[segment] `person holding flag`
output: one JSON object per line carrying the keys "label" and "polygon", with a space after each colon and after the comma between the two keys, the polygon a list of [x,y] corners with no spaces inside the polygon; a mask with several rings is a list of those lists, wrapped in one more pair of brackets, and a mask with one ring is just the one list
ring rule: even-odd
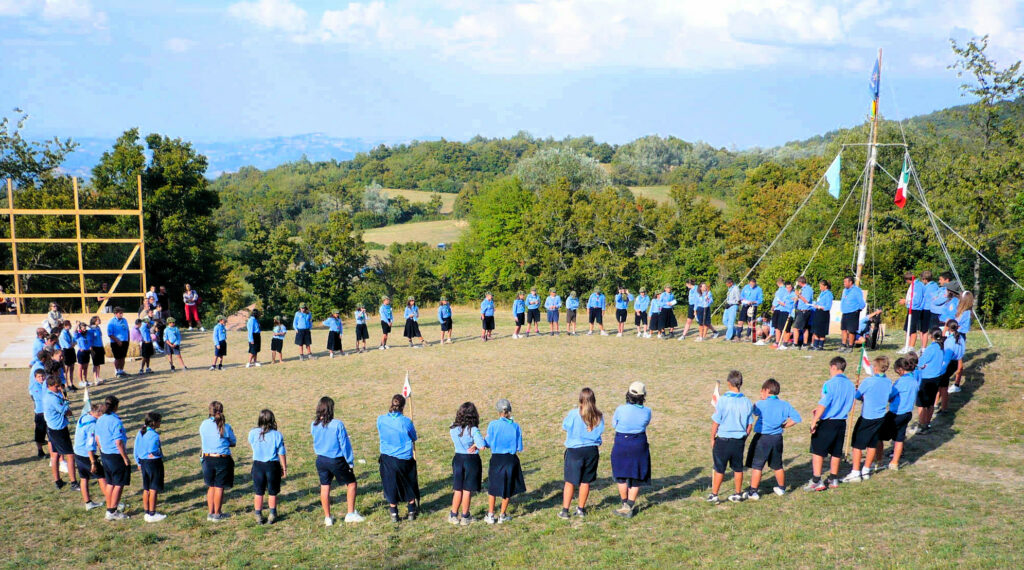
{"label": "person holding flag", "polygon": [[[861,415],[854,427],[851,445],[852,449],[852,470],[843,480],[844,484],[869,480],[872,465],[877,455],[877,447],[880,441],[880,434],[885,420],[892,389],[892,383],[886,374],[890,366],[889,357],[882,355],[870,361],[866,351],[862,348],[861,364],[857,376],[862,372],[870,375],[860,383],[855,392],[855,399],[862,402]],[[862,457],[864,462],[861,470]]]}
{"label": "person holding flag", "polygon": [[908,312],[906,329],[907,337],[904,347],[898,351],[898,354],[905,354],[916,348],[918,334],[922,333],[922,344],[924,331],[922,321],[925,298],[925,285],[911,272],[906,272],[903,279],[908,285],[906,297],[898,302],[907,308]]}

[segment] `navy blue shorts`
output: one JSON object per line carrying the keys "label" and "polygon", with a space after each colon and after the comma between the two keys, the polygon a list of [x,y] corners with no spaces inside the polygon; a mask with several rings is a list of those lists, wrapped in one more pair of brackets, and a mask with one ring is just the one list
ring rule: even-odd
{"label": "navy blue shorts", "polygon": [[164,492],[164,466],[162,458],[153,458],[151,459],[144,459],[138,460],[142,478],[142,490],[147,491]]}
{"label": "navy blue shorts", "polygon": [[589,484],[596,480],[599,461],[599,446],[587,446],[576,448],[566,448],[564,455],[564,481],[573,485]]}
{"label": "navy blue shorts", "polygon": [[68,427],[57,430],[47,428],[47,438],[52,447],[53,451],[61,455],[73,455],[74,451]]}
{"label": "navy blue shorts", "polygon": [[102,468],[105,475],[105,479],[108,484],[114,486],[126,487],[130,484],[131,472],[130,466],[125,464],[124,460],[120,454],[109,454],[103,453],[101,456]]}
{"label": "navy blue shorts", "polygon": [[96,472],[92,473],[92,464],[89,457],[82,456],[75,454],[75,466],[76,466],[79,479],[86,481],[93,479],[105,479],[105,475],[102,463],[102,458],[97,458],[96,465]]}
{"label": "navy blue shorts", "polygon": [[712,451],[713,459],[713,468],[715,473],[724,474],[727,468],[731,467],[734,472],[743,472],[743,455],[745,438],[728,438],[716,437]]}
{"label": "navy blue shorts", "polygon": [[215,357],[222,357],[226,356],[227,352],[227,345],[226,341],[220,341],[215,348]]}
{"label": "navy blue shorts", "polygon": [[251,473],[253,485],[254,495],[261,496],[265,494],[272,496],[277,496],[280,492],[283,471],[279,461],[253,461]]}
{"label": "navy blue shorts", "polygon": [[482,484],[482,462],[479,454],[470,454],[456,453],[453,458],[452,463],[452,470],[453,490],[457,492],[461,491],[476,492],[480,491]]}
{"label": "navy blue shorts", "polygon": [[202,470],[205,484],[209,487],[228,489],[233,487],[234,479],[234,461],[232,457],[230,455],[217,457],[209,456],[204,456],[201,461]]}
{"label": "navy blue shorts", "polygon": [[321,485],[330,485],[333,479],[336,479],[340,485],[347,485],[356,482],[356,478],[352,469],[344,457],[339,457],[333,458],[317,455],[315,464]]}

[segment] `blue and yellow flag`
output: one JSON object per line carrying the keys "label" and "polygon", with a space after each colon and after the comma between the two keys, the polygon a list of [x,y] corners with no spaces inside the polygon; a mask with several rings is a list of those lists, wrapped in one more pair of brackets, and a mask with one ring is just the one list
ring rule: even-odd
{"label": "blue and yellow flag", "polygon": [[872,118],[877,114],[880,86],[880,60],[876,60],[872,73],[869,86],[872,97]]}

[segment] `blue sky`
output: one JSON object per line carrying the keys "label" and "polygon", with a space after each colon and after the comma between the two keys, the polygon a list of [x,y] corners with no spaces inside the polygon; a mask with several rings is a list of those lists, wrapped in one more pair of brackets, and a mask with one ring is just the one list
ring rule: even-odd
{"label": "blue sky", "polygon": [[948,41],[991,33],[991,54],[1003,65],[1024,57],[1024,5],[1010,0],[765,0],[517,0],[513,1],[423,0],[335,2],[324,0],[140,0],[0,0],[0,113],[19,105],[32,115],[28,130],[35,135],[114,136],[131,126],[202,142],[319,132],[344,138],[506,136],[525,129],[537,136],[591,135],[617,144],[654,133],[742,148],[778,144],[861,122],[868,110],[867,83],[876,49],[884,48],[882,111],[888,118],[905,117],[961,103],[957,77],[945,67],[953,60]]}

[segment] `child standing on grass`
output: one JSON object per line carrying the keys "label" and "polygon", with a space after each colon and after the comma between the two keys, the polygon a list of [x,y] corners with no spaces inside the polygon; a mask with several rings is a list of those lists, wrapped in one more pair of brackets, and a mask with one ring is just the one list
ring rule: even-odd
{"label": "child standing on grass", "polygon": [[[698,328],[698,336],[696,341],[702,341],[706,340],[709,328],[711,325],[711,317],[713,298],[708,283],[703,282],[697,287],[698,291],[695,305]],[[718,337],[716,332],[712,338]]]}
{"label": "child standing on grass", "polygon": [[69,387],[73,390],[78,390],[74,383],[76,358],[72,328],[72,322],[66,319],[62,323],[62,327],[58,335],[58,345],[61,350],[62,363],[64,367],[64,371]]}
{"label": "child standing on grass", "polygon": [[741,502],[746,498],[742,492],[743,468],[743,454],[745,441],[752,427],[753,403],[740,392],[743,382],[742,374],[737,369],[729,372],[727,379],[728,391],[719,399],[715,412],[712,416],[711,440],[714,468],[711,492],[707,499],[708,503],[716,504],[720,503],[718,495],[727,467],[731,466],[734,474],[734,493],[727,498],[731,502]]}
{"label": "child standing on grass", "polygon": [[[510,401],[502,397],[495,405],[500,417],[488,424],[485,442],[492,452],[488,475],[488,512],[484,520],[488,524],[502,524],[511,520],[507,510],[510,498],[526,491],[524,478],[518,454],[524,448],[521,428],[512,418],[512,407]],[[501,499],[499,516],[495,516],[495,504],[498,497]]]}
{"label": "child standing on grass", "polygon": [[230,516],[223,513],[224,491],[233,487],[234,477],[234,461],[230,449],[236,445],[236,437],[230,425],[225,420],[223,404],[218,401],[212,401],[208,406],[209,417],[201,423],[199,431],[201,440],[202,458],[201,462],[204,481],[208,488],[206,498],[208,510],[207,522],[221,522]]}
{"label": "child standing on grass", "polygon": [[587,305],[588,313],[588,322],[589,326],[588,335],[593,335],[595,322],[596,323],[602,336],[607,336],[608,333],[605,330],[603,324],[603,318],[606,307],[606,298],[600,288],[595,288],[593,292],[588,299]]}
{"label": "child standing on grass", "polygon": [[634,300],[634,324],[636,328],[636,336],[649,338],[650,334],[648,330],[648,318],[647,311],[650,305],[651,300],[646,291],[646,288],[641,287],[638,294]]}
{"label": "child standing on grass", "polygon": [[385,350],[389,348],[387,344],[389,334],[391,333],[393,322],[393,311],[390,297],[384,296],[382,299],[382,303],[378,311],[382,333],[382,338],[378,350]]}
{"label": "child standing on grass", "polygon": [[834,301],[834,296],[831,290],[829,281],[823,279],[819,283],[819,294],[812,304],[814,309],[812,316],[812,331],[813,339],[812,350],[823,351],[825,341],[828,335],[831,318],[831,308]]}
{"label": "child standing on grass", "polygon": [[[405,324],[403,336],[408,339],[410,348],[421,348],[425,345],[425,341],[421,333],[418,321],[419,317],[419,310],[414,298],[410,296],[407,300],[407,304],[404,310]],[[419,345],[413,345],[413,338],[419,338]]]}
{"label": "child standing on grass", "polygon": [[295,314],[293,318],[293,328],[295,331],[295,345],[299,347],[300,352],[299,357],[300,361],[304,360],[307,355],[309,359],[315,360],[311,347],[311,340],[312,316],[306,303],[303,302],[299,304],[299,309]]}
{"label": "child standing on grass", "polygon": [[[804,488],[808,491],[823,491],[829,488],[837,488],[840,482],[838,476],[846,434],[847,418],[854,404],[854,396],[856,391],[853,382],[844,374],[847,364],[845,359],[837,356],[831,359],[829,365],[830,379],[824,383],[820,400],[812,413],[810,450],[812,455],[812,478]],[[825,482],[821,480],[825,456],[830,456],[829,477]]]}
{"label": "child standing on grass", "polygon": [[[862,400],[861,415],[854,427],[852,441],[852,470],[842,481],[848,483],[861,482],[869,479],[873,462],[876,457],[877,446],[880,442],[880,432],[884,423],[892,390],[892,381],[885,375],[890,366],[889,357],[882,355],[872,360],[874,374],[861,382],[855,393],[855,400]],[[861,470],[862,457],[865,461]]]}
{"label": "child standing on grass", "polygon": [[478,452],[487,445],[479,429],[479,414],[473,402],[465,402],[458,409],[454,421],[450,427],[450,434],[455,450],[452,462],[454,495],[448,518],[449,524],[467,526],[475,521],[470,512],[470,505],[472,494],[480,491],[482,482],[482,463]]}
{"label": "child standing on grass", "polygon": [[452,337],[453,333],[453,319],[451,306],[446,297],[442,296],[440,299],[438,309],[438,318],[441,330],[441,337],[440,344],[450,344],[454,342]]}
{"label": "child standing on grass", "polygon": [[327,344],[326,347],[329,353],[330,358],[334,358],[336,352],[340,353],[341,357],[345,355],[342,347],[343,325],[339,309],[332,309],[330,316],[322,323],[328,330]]}
{"label": "child standing on grass", "polygon": [[629,292],[627,288],[620,286],[614,300],[616,309],[617,337],[622,337],[627,316],[629,303],[634,301],[634,296]]}
{"label": "child standing on grass", "polygon": [[287,328],[284,322],[284,316],[276,316],[273,323],[271,348],[272,356],[272,364],[283,363],[283,347],[286,336]]}
{"label": "child standing on grass", "polygon": [[920,409],[918,414],[919,434],[924,434],[931,430],[932,414],[939,388],[940,377],[944,374],[948,365],[942,345],[944,338],[941,328],[935,327],[930,330],[926,339],[930,341],[923,351],[918,364],[921,375],[921,383],[918,393],[917,404]]}
{"label": "child standing on grass", "polygon": [[141,359],[139,374],[147,373],[151,373],[150,360],[154,352],[153,341],[151,332],[148,326],[148,319],[142,320],[137,319],[135,325],[138,330],[141,339],[139,348]]}
{"label": "child standing on grass", "polygon": [[39,367],[32,370],[32,378],[29,383],[28,391],[34,406],[34,441],[37,448],[37,457],[41,458],[46,456],[46,452],[43,451],[43,447],[47,444],[47,428],[44,411],[46,389],[46,372],[44,368]]}
{"label": "child standing on grass", "polygon": [[[519,291],[513,303],[512,307],[514,330],[512,337],[514,339],[522,338],[521,329],[524,324],[526,324],[526,306],[525,295],[523,291]],[[527,330],[527,338],[529,332]]]}
{"label": "child standing on grass", "polygon": [[251,473],[254,492],[254,517],[258,525],[265,524],[262,512],[264,494],[268,494],[269,512],[265,522],[273,525],[277,518],[277,496],[280,492],[281,482],[287,473],[286,450],[282,435],[277,429],[276,417],[270,409],[262,409],[258,417],[257,427],[249,431],[248,441],[252,450],[253,460]]}
{"label": "child standing on grass", "polygon": [[577,295],[576,291],[571,291],[566,300],[566,315],[567,335],[576,335],[577,315],[578,309],[580,305],[580,301]]}
{"label": "child standing on grass", "polygon": [[144,522],[159,522],[167,516],[156,512],[157,494],[164,492],[164,471],[163,458],[160,437],[156,430],[160,427],[161,414],[152,411],[144,417],[144,425],[140,430],[134,441],[134,457],[142,478],[142,482],[144,517]]}
{"label": "child standing on grass", "polygon": [[367,349],[366,344],[369,338],[367,322],[368,314],[363,304],[359,304],[354,314],[355,324],[356,347],[358,353],[364,353]]}
{"label": "child standing on grass", "polygon": [[76,359],[78,363],[79,379],[83,386],[89,386],[87,374],[91,355],[91,344],[88,326],[84,321],[77,322],[77,329],[73,336],[76,349]]}
{"label": "child standing on grass", "polygon": [[559,333],[559,314],[562,303],[561,297],[557,295],[555,288],[550,288],[548,297],[545,299],[544,304],[546,311],[551,337]]}
{"label": "child standing on grass", "polygon": [[[214,326],[212,335],[213,341],[214,355],[210,370],[223,370],[223,360],[226,355],[227,351],[226,318],[222,315],[217,315],[216,320],[216,325]],[[275,322],[279,323],[279,319],[275,318]]]}
{"label": "child standing on grass", "polygon": [[536,288],[531,288],[530,293],[526,298],[527,310],[527,338],[531,331],[539,335],[539,326],[541,301]]}
{"label": "child standing on grass", "polygon": [[316,456],[315,464],[320,483],[320,499],[325,518],[323,523],[327,526],[332,526],[334,522],[331,512],[331,502],[330,493],[332,481],[336,479],[340,485],[346,486],[347,511],[345,522],[350,523],[363,522],[363,518],[355,509],[357,486],[356,477],[353,472],[354,460],[353,450],[344,423],[334,417],[335,403],[332,398],[324,396],[318,402],[311,428],[314,452]]}
{"label": "child standing on grass", "polygon": [[893,441],[893,453],[888,468],[898,472],[900,459],[902,455],[907,428],[911,420],[919,386],[919,382],[914,372],[915,365],[911,363],[912,359],[905,356],[897,359],[894,365],[895,370],[899,377],[892,386],[889,396],[889,409],[885,417],[876,449],[876,457],[881,458],[885,441]]}
{"label": "child standing on grass", "polygon": [[662,293],[658,294],[660,314],[659,323],[662,331],[664,331],[665,338],[671,338],[678,323],[673,309],[677,302],[672,290],[671,285],[666,284]]}
{"label": "child standing on grass", "polygon": [[486,291],[485,298],[481,303],[480,309],[482,326],[482,340],[486,342],[492,338],[494,327],[494,314],[495,308],[492,294]]}
{"label": "child standing on grass", "polygon": [[589,388],[584,388],[580,391],[578,408],[571,410],[563,421],[562,427],[567,433],[565,444],[566,448],[564,455],[564,483],[562,508],[558,516],[563,519],[570,519],[569,510],[576,486],[580,487],[578,505],[574,514],[582,518],[586,516],[586,506],[591,484],[596,480],[599,461],[599,448],[604,428],[603,413],[597,408],[595,393]]}
{"label": "child standing on grass", "polygon": [[176,354],[183,370],[189,370],[183,360],[180,347],[181,341],[181,334],[180,330],[176,325],[175,318],[171,317],[167,319],[167,327],[164,332],[165,351],[168,357],[170,368],[172,372],[176,370],[174,363],[174,357]]}
{"label": "child standing on grass", "polygon": [[262,366],[258,361],[258,355],[261,350],[261,327],[259,321],[261,314],[260,309],[254,309],[247,320],[246,328],[248,340],[248,361],[245,368],[256,366]]}
{"label": "child standing on grass", "polygon": [[748,499],[755,500],[760,499],[759,488],[763,470],[766,463],[774,472],[777,485],[772,489],[775,494],[781,496],[786,494],[785,473],[783,469],[783,430],[803,421],[801,417],[792,405],[778,397],[781,385],[773,378],[768,378],[761,387],[761,400],[754,405],[753,412],[758,418],[754,426],[754,432],[747,456],[746,467],[752,469],[750,486],[746,493]]}
{"label": "child standing on grass", "polygon": [[104,505],[91,500],[89,488],[90,479],[96,478],[103,495],[107,496],[109,492],[97,448],[95,433],[96,424],[102,413],[103,404],[99,402],[91,403],[90,411],[82,415],[77,422],[74,441],[75,464],[77,468],[85,509],[90,510]]}
{"label": "child standing on grass", "polygon": [[74,461],[74,451],[68,427],[69,420],[72,416],[68,401],[61,389],[61,383],[57,375],[50,375],[46,381],[47,390],[43,395],[43,411],[51,453],[51,466],[54,483],[57,489],[63,488],[64,483],[60,476],[59,466],[62,459],[67,466],[72,490],[80,490],[75,476]]}
{"label": "child standing on grass", "polygon": [[935,406],[939,407],[935,414],[948,412],[950,388],[950,383],[960,372],[962,368],[962,359],[964,352],[963,336],[959,332],[959,326],[956,320],[950,319],[945,322],[945,337],[942,343],[944,359],[947,363],[946,369],[939,379],[939,387],[936,399]]}
{"label": "child standing on grass", "polygon": [[127,449],[127,437],[122,420],[117,414],[119,400],[114,396],[107,396],[104,401],[103,414],[96,422],[95,433],[96,444],[101,456],[102,468],[107,484],[105,492],[106,504],[106,521],[126,520],[131,517],[123,513],[124,508],[120,501],[124,487],[130,484],[130,465]]}
{"label": "child standing on grass", "polygon": [[619,509],[614,511],[617,516],[632,518],[640,486],[650,485],[651,471],[650,450],[646,433],[652,414],[650,408],[644,406],[646,395],[646,386],[641,382],[632,382],[626,393],[626,403],[616,408],[613,418],[613,426],[616,432],[615,441],[611,455],[612,471],[617,484],[622,503]]}
{"label": "child standing on grass", "polygon": [[662,309],[660,294],[651,298],[649,308],[649,318],[648,331],[645,337],[650,338],[652,332],[656,334],[658,339],[662,339],[662,321],[661,317]]}
{"label": "child standing on grass", "polygon": [[102,383],[100,370],[105,361],[105,351],[100,317],[94,316],[90,318],[89,336],[90,344],[90,354],[93,366],[93,383],[98,385]]}
{"label": "child standing on grass", "polygon": [[389,514],[392,522],[399,522],[398,503],[407,503],[408,509],[406,520],[411,521],[417,519],[420,494],[416,461],[414,455],[415,443],[418,437],[412,421],[403,415],[406,399],[400,394],[396,394],[392,398],[388,413],[377,418],[377,426],[380,452],[379,461],[381,481],[384,496],[389,506]]}

